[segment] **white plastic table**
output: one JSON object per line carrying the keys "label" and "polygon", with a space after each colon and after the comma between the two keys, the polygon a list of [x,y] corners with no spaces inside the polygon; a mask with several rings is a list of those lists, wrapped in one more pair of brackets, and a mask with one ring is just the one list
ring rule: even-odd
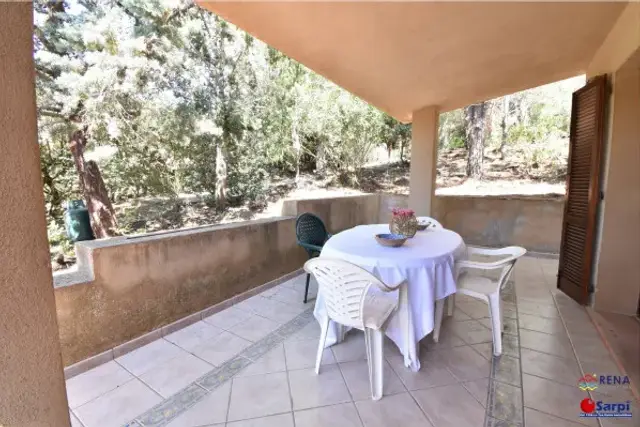
{"label": "white plastic table", "polygon": [[[406,292],[396,292],[395,297],[399,299],[399,308],[390,318],[385,333],[398,347],[404,356],[405,365],[415,371],[420,369],[418,348],[420,340],[434,330],[434,309],[436,300],[441,300],[456,292],[454,272],[454,260],[464,256],[466,248],[462,238],[455,232],[444,229],[419,231],[401,247],[397,248],[384,247],[377,243],[374,236],[379,233],[389,233],[388,224],[358,226],[344,231],[333,236],[326,242],[320,256],[345,260],[361,267],[374,274],[390,286],[407,279]],[[323,324],[326,317],[326,311],[321,293],[319,291],[313,315]],[[327,338],[327,346],[331,346],[343,338],[337,326],[332,323]]]}

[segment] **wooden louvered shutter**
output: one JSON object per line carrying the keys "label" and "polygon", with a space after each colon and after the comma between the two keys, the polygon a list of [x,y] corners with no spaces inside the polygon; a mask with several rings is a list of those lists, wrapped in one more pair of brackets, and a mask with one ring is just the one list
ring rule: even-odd
{"label": "wooden louvered shutter", "polygon": [[581,304],[587,304],[589,298],[597,214],[598,202],[600,198],[600,169],[604,132],[606,84],[606,76],[598,76],[590,81],[581,89],[573,93],[570,132],[570,149],[569,153],[566,195],[558,274],[558,288]]}

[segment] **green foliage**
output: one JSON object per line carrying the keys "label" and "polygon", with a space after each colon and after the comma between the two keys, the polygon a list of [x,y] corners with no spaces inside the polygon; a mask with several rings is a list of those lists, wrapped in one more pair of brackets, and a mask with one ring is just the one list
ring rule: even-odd
{"label": "green foliage", "polygon": [[63,201],[81,197],[76,173],[68,145],[71,132],[82,128],[88,139],[85,158],[97,160],[113,202],[148,196],[174,196],[180,193],[200,192],[213,194],[207,199],[216,201],[221,185],[231,205],[263,199],[270,174],[293,174],[300,170],[312,171],[322,166],[324,172],[349,173],[365,163],[373,147],[382,141],[390,145],[408,141],[410,128],[400,124],[296,62],[193,4],[190,0],[77,0],[65,2],[39,0],[35,2],[35,52],[41,157],[49,219],[61,223]]}

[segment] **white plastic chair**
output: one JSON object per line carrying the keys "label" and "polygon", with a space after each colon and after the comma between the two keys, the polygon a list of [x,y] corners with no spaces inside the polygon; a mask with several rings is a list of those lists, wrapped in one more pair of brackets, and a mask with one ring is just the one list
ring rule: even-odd
{"label": "white plastic chair", "polygon": [[[517,260],[527,252],[525,248],[514,246],[499,249],[467,248],[467,256],[480,255],[501,258],[493,262],[485,262],[466,260],[460,260],[455,262],[455,272],[457,292],[486,302],[489,306],[489,312],[492,322],[493,348],[493,354],[498,357],[502,352],[502,314],[500,292],[504,287],[512,273]],[[472,273],[473,270],[501,270],[498,279]],[[444,310],[436,311],[436,330],[440,330]],[[455,296],[452,295],[451,303],[449,307],[449,314],[452,314],[455,303]]]}
{"label": "white plastic chair", "polygon": [[318,375],[325,345],[328,329],[332,321],[341,325],[359,329],[364,331],[369,370],[369,375],[372,399],[379,400],[383,393],[383,339],[384,335],[383,330],[386,322],[398,305],[396,300],[377,293],[370,293],[369,288],[374,285],[384,292],[391,292],[399,289],[406,281],[394,286],[388,286],[366,270],[342,260],[323,258],[315,258],[305,262],[304,269],[314,275],[319,285],[319,290],[325,302],[327,317],[325,324],[321,325],[322,329],[317,355],[315,370]]}
{"label": "white plastic chair", "polygon": [[426,216],[421,216],[416,218],[420,224],[426,223],[430,223],[427,229],[442,229],[443,227],[438,221],[430,217]]}

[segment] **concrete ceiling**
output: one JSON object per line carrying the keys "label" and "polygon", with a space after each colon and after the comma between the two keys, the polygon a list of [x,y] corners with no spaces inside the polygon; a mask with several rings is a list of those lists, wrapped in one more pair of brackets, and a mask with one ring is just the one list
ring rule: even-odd
{"label": "concrete ceiling", "polygon": [[445,111],[584,73],[591,59],[627,3],[569,3],[401,2],[216,2],[198,1],[201,6],[215,13],[401,121],[412,121],[412,112],[425,106],[436,105]]}

